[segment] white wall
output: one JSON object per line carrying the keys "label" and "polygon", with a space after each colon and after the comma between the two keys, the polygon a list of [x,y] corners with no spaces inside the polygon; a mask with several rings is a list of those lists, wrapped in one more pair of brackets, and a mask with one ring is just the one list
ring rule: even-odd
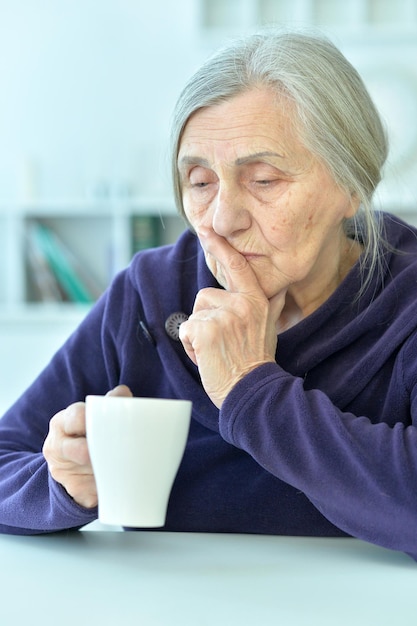
{"label": "white wall", "polygon": [[184,80],[199,61],[192,52],[195,38],[193,8],[196,4],[187,0],[154,2],[136,0],[0,0],[0,200],[33,194],[43,197],[79,197],[93,193],[105,183],[115,185],[134,184],[138,193],[160,193],[167,189],[168,181],[155,169],[166,150],[170,117],[174,101]]}
{"label": "white wall", "polygon": [[32,382],[53,354],[80,322],[86,312],[73,310],[75,311],[62,312],[58,317],[54,314],[50,316],[38,315],[25,316],[9,319],[0,317],[0,417]]}
{"label": "white wall", "polygon": [[[417,197],[417,127],[414,120],[417,107],[417,9],[415,1],[399,0],[391,17],[390,3],[360,0],[351,3],[285,0],[276,3],[257,0],[227,0],[227,12],[221,0],[39,0],[0,0],[0,200],[31,196],[46,198],[88,197],[110,191],[120,194],[127,186],[136,193],[162,195],[170,192],[167,162],[168,137],[172,108],[185,80],[206,56],[209,50],[236,32],[231,25],[241,23],[237,33],[249,28],[250,20],[256,18],[256,7],[270,7],[266,15],[288,17],[289,24],[304,25],[299,7],[319,7],[319,26],[332,36],[365,77],[391,131],[392,153],[387,169],[388,179],[382,187],[383,200],[392,203],[399,198],[412,207]],[[222,15],[230,27],[209,33],[202,23],[208,7]],[[380,21],[370,25],[359,21],[380,5]],[[338,11],[345,22],[341,25],[334,21]],[[312,9],[304,9],[305,15],[313,17]],[[340,3],[340,11],[333,10]]]}
{"label": "white wall", "polygon": [[[202,4],[211,5],[209,0],[0,0],[0,202],[22,199],[83,199],[105,193],[121,193],[127,185],[133,193],[159,196],[170,194],[166,153],[171,112],[176,98],[185,80],[206,56],[210,49],[235,32],[203,32],[201,26]],[[364,74],[393,134],[393,149],[382,194],[389,208],[402,209],[414,222],[417,203],[417,41],[415,25],[399,27],[394,18],[399,17],[400,5],[411,6],[410,0],[395,2],[392,31],[389,19],[372,33],[352,20],[346,32],[331,23],[324,24],[326,30]],[[52,327],[40,319],[5,321],[0,316],[0,413],[28,384],[76,323],[77,318],[67,318]],[[242,18],[241,30],[247,27],[254,14],[256,0],[212,0],[221,13],[228,2],[230,26],[238,23],[232,11]],[[284,7],[282,15],[296,17],[295,25],[302,25],[294,9],[309,5],[308,1],[288,0],[282,3],[262,2],[262,6]],[[340,0],[345,21],[347,9],[363,6],[366,0],[347,3]],[[315,3],[332,9],[338,1]]]}

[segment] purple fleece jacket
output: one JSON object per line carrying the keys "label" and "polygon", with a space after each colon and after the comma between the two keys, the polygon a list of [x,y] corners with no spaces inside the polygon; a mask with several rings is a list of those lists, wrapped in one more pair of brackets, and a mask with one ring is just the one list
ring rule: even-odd
{"label": "purple fleece jacket", "polygon": [[[186,451],[171,495],[165,530],[328,536],[350,535],[417,556],[417,231],[385,213],[386,239],[402,253],[385,253],[383,286],[376,278],[359,302],[355,298],[360,287],[360,271],[358,263],[331,297],[311,315],[279,336],[276,364],[264,364],[246,376],[230,393],[219,412],[204,392],[196,369],[179,343],[168,336],[164,322],[173,312],[191,313],[196,293],[203,287],[218,286],[207,267],[195,235],[185,232],[175,245],[142,252],[115,278],[112,285],[27,391],[0,420],[0,532],[22,534],[40,533],[79,527],[95,519],[98,511],[80,508],[50,476],[41,451],[51,416],[71,403],[84,399],[87,394],[103,394],[120,382],[129,386],[134,395],[192,399],[193,417]],[[142,331],[140,322],[146,326],[149,336]]]}

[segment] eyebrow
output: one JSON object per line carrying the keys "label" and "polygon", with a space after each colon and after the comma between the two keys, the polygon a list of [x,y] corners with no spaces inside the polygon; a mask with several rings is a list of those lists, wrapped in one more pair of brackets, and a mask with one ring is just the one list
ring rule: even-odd
{"label": "eyebrow", "polygon": [[238,158],[235,162],[236,165],[242,165],[253,162],[266,157],[272,157],[285,158],[285,156],[281,154],[275,152],[267,151],[263,151],[257,153],[251,154],[245,157]]}
{"label": "eyebrow", "polygon": [[199,165],[205,167],[209,167],[209,163],[208,160],[200,157],[186,156],[185,156],[181,158],[179,162],[179,166],[194,165]]}
{"label": "eyebrow", "polygon": [[[237,158],[234,164],[238,166],[253,162],[266,157],[277,157],[282,159],[286,157],[285,156],[276,152],[266,151],[259,152],[247,155],[248,156]],[[203,167],[210,167],[208,160],[200,157],[195,157],[185,155],[187,156],[182,157],[179,163],[179,166],[194,165],[199,165]]]}

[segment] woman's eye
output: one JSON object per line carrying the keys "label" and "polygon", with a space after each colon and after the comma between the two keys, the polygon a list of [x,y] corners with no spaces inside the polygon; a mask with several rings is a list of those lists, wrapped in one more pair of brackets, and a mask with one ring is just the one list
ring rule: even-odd
{"label": "woman's eye", "polygon": [[257,186],[264,187],[272,186],[276,181],[276,179],[259,179],[254,181]]}
{"label": "woman's eye", "polygon": [[192,188],[198,189],[202,189],[208,186],[213,180],[213,175],[210,171],[205,168],[201,167],[194,167],[189,174],[189,183]]}
{"label": "woman's eye", "polygon": [[252,172],[249,172],[249,178],[253,184],[259,187],[266,187],[274,185],[278,181],[280,177],[276,171],[272,168],[260,167],[255,167]]}

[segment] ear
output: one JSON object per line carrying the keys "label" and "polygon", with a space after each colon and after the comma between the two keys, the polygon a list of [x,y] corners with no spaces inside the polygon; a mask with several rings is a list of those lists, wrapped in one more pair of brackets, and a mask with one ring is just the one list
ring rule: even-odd
{"label": "ear", "polygon": [[350,202],[344,215],[345,219],[349,219],[354,217],[359,209],[361,203],[360,199],[356,193],[357,192],[352,192],[350,195]]}

